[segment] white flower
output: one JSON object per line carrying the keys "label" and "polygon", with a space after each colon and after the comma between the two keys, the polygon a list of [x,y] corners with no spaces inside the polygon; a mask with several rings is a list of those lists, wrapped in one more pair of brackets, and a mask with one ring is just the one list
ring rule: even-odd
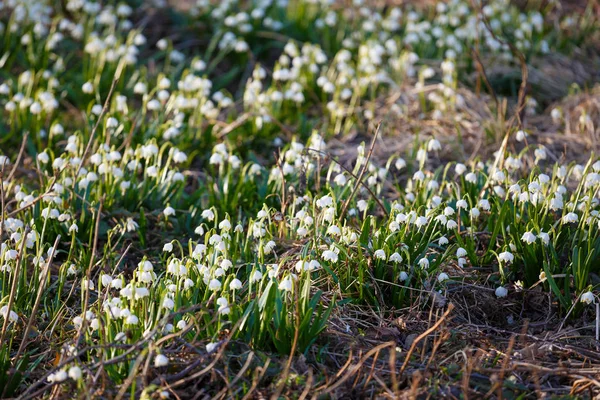
{"label": "white flower", "polygon": [[397,170],[400,170],[406,167],[406,161],[402,158],[398,158],[395,163],[395,166]]}
{"label": "white flower", "polygon": [[408,279],[408,275],[405,271],[401,271],[399,277],[399,281],[401,281],[402,282],[407,280]]}
{"label": "white flower", "polygon": [[[208,209],[207,209],[203,211],[201,215],[203,219],[207,219],[209,221],[213,221],[215,217],[215,216],[212,210]],[[202,234],[201,232],[200,234]]]}
{"label": "white flower", "polygon": [[381,260],[385,260],[386,259],[386,255],[384,250],[383,249],[379,249],[374,252],[375,259],[376,258]]}
{"label": "white flower", "polygon": [[435,139],[430,139],[430,141],[428,143],[428,151],[437,151],[441,150],[441,145],[439,141]]}
{"label": "white flower", "polygon": [[468,182],[475,184],[477,180],[477,177],[475,173],[471,172],[465,176],[465,180]]}
{"label": "white flower", "polygon": [[219,229],[225,231],[229,231],[231,228],[231,224],[229,220],[225,219],[219,223]]}
{"label": "white flower", "polygon": [[220,265],[220,269],[224,272],[223,273],[233,266],[233,264],[230,260],[226,259],[223,259],[219,265]]}
{"label": "white flower", "polygon": [[212,353],[218,347],[219,343],[210,343],[206,345],[206,350],[208,353]]}
{"label": "white flower", "polygon": [[527,138],[528,134],[524,131],[523,130],[519,130],[516,134],[516,139],[518,142],[522,142],[523,141]]}
{"label": "white flower", "polygon": [[223,297],[219,297],[216,302],[216,303],[219,307],[219,312],[223,314],[227,314],[229,311],[228,307],[230,305],[229,304],[227,299]]}
{"label": "white flower", "polygon": [[548,245],[549,243],[550,238],[548,233],[544,232],[540,232],[538,235],[538,237],[542,240],[543,244]]}
{"label": "white flower", "polygon": [[255,270],[253,274],[251,275],[250,280],[251,283],[257,282],[261,280],[263,276],[262,272],[258,270]]}
{"label": "white flower", "polygon": [[175,215],[175,210],[171,207],[169,206],[164,209],[163,214],[167,217],[174,215]]}
{"label": "white flower", "polygon": [[334,179],[334,183],[338,186],[342,186],[346,185],[347,181],[346,177],[342,174],[338,174]]}
{"label": "white flower", "polygon": [[429,261],[426,257],[422,258],[418,261],[418,265],[422,267],[423,268],[428,268],[429,266]]}
{"label": "white flower", "polygon": [[510,263],[512,263],[514,260],[514,255],[511,253],[507,251],[505,251],[499,254],[499,260],[503,262]]}
{"label": "white flower", "polygon": [[73,366],[69,368],[68,372],[68,376],[72,379],[76,381],[82,378],[82,372],[80,367],[76,366]]}
{"label": "white flower", "polygon": [[443,235],[440,239],[439,237],[438,244],[441,246],[447,245],[449,243],[448,239],[444,236]]}
{"label": "white flower", "polygon": [[276,246],[276,244],[275,242],[271,240],[265,244],[264,249],[265,254],[270,254]]}
{"label": "white flower", "polygon": [[570,212],[562,218],[562,222],[565,224],[570,223],[577,223],[578,221],[578,217],[576,213]]}
{"label": "white flower", "polygon": [[501,286],[497,288],[496,287],[495,294],[498,298],[502,298],[507,296],[508,292],[508,290],[502,286]]}
{"label": "white flower", "polygon": [[465,257],[467,254],[467,250],[461,247],[457,249],[456,254],[457,257]]}
{"label": "white flower", "polygon": [[479,203],[479,207],[483,209],[485,211],[489,211],[491,207],[489,201],[486,199],[481,199]]}
{"label": "white flower", "polygon": [[389,261],[396,263],[399,263],[403,261],[403,259],[401,255],[399,253],[395,252],[390,256]]}
{"label": "white flower", "polygon": [[164,244],[163,248],[163,252],[171,252],[173,249],[173,244],[171,243],[168,243]]}
{"label": "white flower", "polygon": [[440,283],[445,281],[449,279],[449,276],[445,273],[443,272],[439,274],[437,279]]}
{"label": "white flower", "polygon": [[49,162],[49,158],[48,154],[44,151],[44,152],[38,154],[37,158],[41,163],[45,164]]}
{"label": "white flower", "polygon": [[418,216],[415,221],[415,225],[419,228],[420,228],[426,225],[428,221],[427,217],[422,216]]}
{"label": "white flower", "polygon": [[132,232],[136,231],[139,227],[139,225],[131,218],[127,218],[126,223],[126,228],[128,232]]}
{"label": "white flower", "polygon": [[263,219],[263,218],[267,217],[268,213],[264,210],[260,210],[257,214],[257,218],[259,219]]}
{"label": "white flower", "polygon": [[64,370],[60,370],[56,372],[51,374],[47,377],[48,382],[54,383],[58,383],[63,382],[67,379],[68,375],[66,371]]}
{"label": "white flower", "polygon": [[101,276],[101,280],[102,286],[107,287],[112,284],[113,279],[110,275],[106,274],[104,274]]}
{"label": "white flower", "polygon": [[10,322],[16,322],[18,319],[18,314],[12,310],[8,313],[8,306],[4,305],[6,306],[1,307],[0,310],[0,315],[2,315],[6,320],[7,314],[8,314],[8,318]]}
{"label": "white flower", "polygon": [[171,310],[174,308],[175,304],[174,300],[168,297],[165,297],[163,301],[162,306],[167,309]]}
{"label": "white flower", "polygon": [[319,262],[316,260],[312,260],[309,262],[308,269],[310,271],[311,271],[315,270],[321,266]]}
{"label": "white flower", "polygon": [[169,361],[169,360],[165,355],[159,354],[155,357],[154,364],[154,366],[157,368],[163,367],[168,365]]}
{"label": "white flower", "polygon": [[238,290],[242,288],[242,283],[239,279],[235,278],[230,282],[229,287],[232,290]]}
{"label": "white flower", "polygon": [[329,207],[333,205],[333,200],[331,196],[326,195],[317,200],[316,203],[317,207],[322,208]]}
{"label": "white flower", "polygon": [[329,250],[327,250],[323,252],[322,256],[325,261],[329,261],[333,263],[336,263],[338,260],[338,254],[333,251]]}
{"label": "white flower", "polygon": [[531,244],[535,242],[536,238],[536,234],[535,236],[532,232],[525,232],[522,237],[521,240],[527,243],[527,244]]}
{"label": "white flower", "polygon": [[221,283],[220,281],[216,279],[212,279],[209,284],[209,289],[213,291],[216,291],[220,289],[221,287]]}
{"label": "white flower", "polygon": [[423,172],[419,170],[420,171],[415,172],[413,176],[413,180],[418,181],[423,181],[425,178],[425,176]]}
{"label": "white flower", "polygon": [[368,203],[364,200],[360,200],[357,202],[357,206],[359,210],[359,211],[363,212],[367,209],[368,205]]}
{"label": "white flower", "polygon": [[580,298],[580,301],[585,303],[588,304],[594,303],[595,298],[593,293],[590,291],[583,293]]}
{"label": "white flower", "polygon": [[280,282],[279,287],[280,290],[289,291],[291,291],[293,287],[293,284],[290,276],[289,276],[284,279],[284,280]]}
{"label": "white flower", "polygon": [[466,209],[468,206],[468,204],[466,200],[462,199],[456,202],[456,207],[460,209]]}
{"label": "white flower", "polygon": [[90,81],[86,82],[82,85],[82,91],[87,94],[93,93],[94,89],[93,85]]}

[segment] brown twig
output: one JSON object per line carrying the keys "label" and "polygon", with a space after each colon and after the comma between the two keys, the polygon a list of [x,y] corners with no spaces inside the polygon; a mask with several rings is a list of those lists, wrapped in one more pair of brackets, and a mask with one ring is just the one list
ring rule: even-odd
{"label": "brown twig", "polygon": [[333,157],[330,153],[310,148],[305,148],[304,151],[311,151],[325,156],[329,159],[334,162],[341,167],[344,171],[350,175],[357,181],[359,181],[362,186],[368,191],[371,196],[376,202],[382,211],[386,216],[389,216],[389,213],[381,201],[363,180],[359,180],[357,176],[340,162],[340,161]]}
{"label": "brown twig", "polygon": [[10,182],[14,176],[23,155],[29,134],[29,132],[25,132],[23,136],[23,137],[21,145],[17,158],[13,167],[7,179]]}
{"label": "brown twig", "polygon": [[356,193],[360,185],[366,171],[367,171],[369,162],[371,157],[373,153],[374,148],[379,132],[381,125],[381,121],[377,126],[373,138],[371,145],[363,166],[356,182],[350,195],[344,204],[340,213],[340,221],[344,218],[346,212],[349,205]]}
{"label": "brown twig", "polygon": [[454,308],[454,304],[450,303],[446,311],[441,318],[436,321],[436,323],[420,335],[414,340],[405,357],[404,363],[400,369],[399,373],[401,376],[410,361],[410,358],[416,347],[419,342],[425,338],[430,334],[436,330],[445,320]]}
{"label": "brown twig", "polygon": [[74,177],[78,177],[80,171],[91,148],[92,143],[96,132],[101,122],[104,115],[108,110],[108,107],[114,90],[119,79],[119,77],[115,77],[112,83],[102,109],[94,126],[91,131],[89,139],[83,154],[81,158],[81,162],[79,164]]}

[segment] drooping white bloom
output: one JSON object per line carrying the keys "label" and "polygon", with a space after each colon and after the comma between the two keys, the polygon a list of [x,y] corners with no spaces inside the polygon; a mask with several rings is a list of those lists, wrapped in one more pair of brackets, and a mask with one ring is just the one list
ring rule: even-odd
{"label": "drooping white bloom", "polygon": [[327,250],[323,252],[322,256],[325,261],[329,261],[334,263],[338,261],[338,254],[333,251],[329,250]]}
{"label": "drooping white bloom", "polygon": [[169,360],[165,355],[159,354],[155,357],[154,364],[154,366],[157,368],[163,367],[168,365],[169,361]]}
{"label": "drooping white bloom", "polygon": [[262,272],[258,270],[255,270],[250,279],[251,282],[256,282],[261,280],[263,276]]}
{"label": "drooping white bloom", "polygon": [[67,373],[68,372],[63,369],[62,369],[58,371],[50,374],[47,379],[49,383],[58,383],[63,382],[67,379],[68,375]]}
{"label": "drooping white bloom", "polygon": [[214,352],[219,345],[219,343],[208,343],[206,346],[206,350],[209,354],[210,353]]}
{"label": "drooping white bloom", "polygon": [[477,177],[475,173],[471,172],[465,176],[465,179],[467,182],[475,184],[477,180]]}
{"label": "drooping white bloom", "polygon": [[215,216],[212,210],[208,209],[207,209],[203,211],[201,215],[203,219],[207,219],[209,221],[213,221],[215,217]]}
{"label": "drooping white bloom", "polygon": [[428,151],[438,151],[442,149],[440,142],[437,140],[432,138],[432,139],[429,140],[428,145]]}
{"label": "drooping white bloom", "polygon": [[209,284],[209,289],[213,291],[216,291],[220,289],[221,287],[221,282],[217,279],[212,279]]}
{"label": "drooping white bloom", "polygon": [[14,311],[12,310],[11,309],[9,314],[8,310],[8,306],[6,305],[0,308],[0,315],[4,317],[6,319],[8,314],[8,320],[11,322],[16,322],[18,319],[18,314]]}
{"label": "drooping white bloom", "polygon": [[347,181],[347,179],[344,174],[338,174],[334,179],[334,183],[338,186],[342,186],[346,185]]}
{"label": "drooping white bloom", "polygon": [[445,281],[449,279],[449,276],[445,273],[443,272],[439,274],[437,279],[440,283]]}
{"label": "drooping white bloom", "polygon": [[572,212],[571,211],[562,218],[562,222],[565,224],[570,223],[577,223],[578,221],[578,215]]}
{"label": "drooping white bloom", "polygon": [[495,294],[498,298],[502,298],[507,296],[508,292],[508,291],[505,287],[501,286],[497,288],[496,287]]}
{"label": "drooping white bloom", "polygon": [[386,254],[384,250],[383,249],[379,249],[374,252],[375,259],[376,258],[381,260],[385,260],[386,258]]}
{"label": "drooping white bloom", "polygon": [[522,237],[521,240],[528,244],[530,244],[534,243],[536,239],[536,235],[531,232],[525,232]]}
{"label": "drooping white bloom", "polygon": [[523,141],[527,138],[528,134],[524,131],[522,130],[518,130],[516,134],[516,139],[518,142],[522,142]]}
{"label": "drooping white bloom", "polygon": [[126,228],[128,232],[132,232],[136,231],[139,227],[139,226],[136,221],[129,217],[126,221]]}
{"label": "drooping white bloom", "polygon": [[331,196],[326,195],[317,200],[316,203],[317,207],[322,208],[329,207],[333,205],[333,200],[331,197]]}
{"label": "drooping white bloom", "polygon": [[293,287],[293,283],[291,277],[289,276],[280,282],[279,287],[280,290],[289,291],[291,291]]}
{"label": "drooping white bloom", "polygon": [[396,263],[399,263],[403,261],[403,259],[401,255],[399,253],[395,252],[391,255],[390,256],[389,261]]}
{"label": "drooping white bloom", "polygon": [[76,366],[73,366],[69,368],[68,372],[68,376],[72,379],[76,381],[82,378],[82,372],[80,367]]}
{"label": "drooping white bloom", "polygon": [[235,278],[230,282],[229,287],[232,290],[238,290],[242,288],[242,283],[239,279]]}
{"label": "drooping white bloom", "polygon": [[466,200],[462,199],[456,202],[456,207],[460,209],[466,209],[468,206],[468,204]]}
{"label": "drooping white bloom", "polygon": [[512,263],[514,260],[514,255],[511,253],[507,251],[506,251],[499,253],[499,257],[498,255],[500,261],[508,263]]}
{"label": "drooping white bloom", "polygon": [[580,301],[585,303],[588,304],[594,303],[595,298],[593,293],[590,291],[583,293],[580,298]]}
{"label": "drooping white bloom", "polygon": [[457,163],[455,167],[455,173],[460,176],[460,175],[464,174],[465,171],[466,173],[467,168],[464,164],[460,163]]}

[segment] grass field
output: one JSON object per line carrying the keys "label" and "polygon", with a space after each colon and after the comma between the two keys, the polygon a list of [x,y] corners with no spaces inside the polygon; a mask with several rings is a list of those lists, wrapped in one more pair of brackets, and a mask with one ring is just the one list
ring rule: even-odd
{"label": "grass field", "polygon": [[0,8],[0,398],[261,399],[458,398],[463,399],[600,398],[600,128],[600,2],[580,2],[488,0],[413,1],[323,0],[181,1],[151,0],[4,0]]}

